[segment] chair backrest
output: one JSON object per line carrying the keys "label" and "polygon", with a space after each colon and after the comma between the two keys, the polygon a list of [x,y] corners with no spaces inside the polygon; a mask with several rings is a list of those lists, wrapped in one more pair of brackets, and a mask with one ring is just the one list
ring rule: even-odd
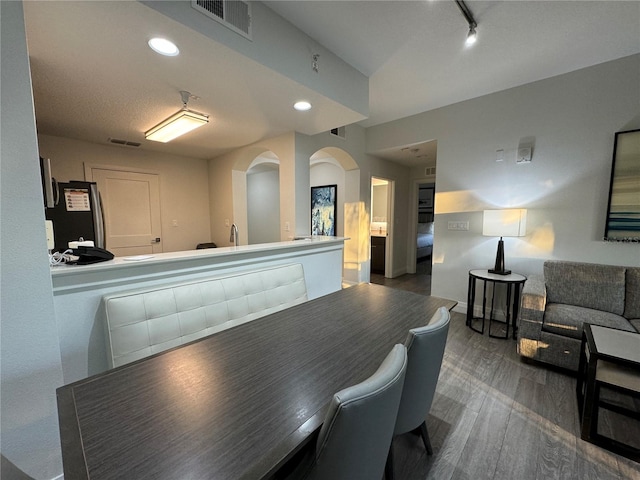
{"label": "chair backrest", "polygon": [[440,371],[447,338],[450,321],[450,312],[444,307],[440,307],[426,326],[410,330],[405,344],[407,348],[408,361],[407,372],[394,433],[398,435],[413,430],[418,427],[424,422],[432,404]]}
{"label": "chair backrest", "polygon": [[318,480],[337,480],[378,479],[382,478],[388,452],[391,442],[407,364],[406,348],[402,345],[396,344],[376,372],[363,382],[340,391],[334,395],[317,440],[316,459],[307,479]]}

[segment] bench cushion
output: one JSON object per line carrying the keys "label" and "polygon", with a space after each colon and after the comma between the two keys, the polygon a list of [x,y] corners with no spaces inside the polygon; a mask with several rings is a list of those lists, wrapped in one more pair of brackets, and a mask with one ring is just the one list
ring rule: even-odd
{"label": "bench cushion", "polygon": [[302,265],[293,264],[219,278],[121,293],[104,297],[107,335],[107,350],[111,367],[119,366],[273,313],[308,300]]}

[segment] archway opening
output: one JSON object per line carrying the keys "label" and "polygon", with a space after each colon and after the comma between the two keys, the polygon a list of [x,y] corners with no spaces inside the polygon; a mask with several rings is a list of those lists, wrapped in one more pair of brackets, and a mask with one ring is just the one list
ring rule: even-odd
{"label": "archway opening", "polygon": [[248,244],[255,244],[277,242],[281,241],[280,226],[280,196],[279,159],[273,152],[267,151],[256,157],[246,171],[247,215],[247,232]]}

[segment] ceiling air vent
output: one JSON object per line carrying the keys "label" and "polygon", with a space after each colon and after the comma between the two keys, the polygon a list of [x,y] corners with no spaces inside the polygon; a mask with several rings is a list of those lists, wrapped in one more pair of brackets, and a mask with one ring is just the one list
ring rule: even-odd
{"label": "ceiling air vent", "polygon": [[330,130],[331,135],[332,135],[336,136],[345,140],[346,136],[345,126],[340,127],[334,128]]}
{"label": "ceiling air vent", "polygon": [[126,146],[136,147],[140,147],[142,143],[138,142],[134,142],[120,139],[109,138],[108,141],[111,143]]}
{"label": "ceiling air vent", "polygon": [[215,20],[248,39],[252,41],[251,16],[251,6],[249,2],[238,0],[192,0],[192,7],[201,13]]}
{"label": "ceiling air vent", "polygon": [[432,167],[426,167],[425,170],[425,176],[429,176],[437,174],[436,173],[436,167],[434,166]]}

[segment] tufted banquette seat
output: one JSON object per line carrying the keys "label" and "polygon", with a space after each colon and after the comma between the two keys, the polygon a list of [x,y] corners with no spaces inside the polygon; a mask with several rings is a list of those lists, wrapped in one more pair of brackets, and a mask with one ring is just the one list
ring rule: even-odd
{"label": "tufted banquette seat", "polygon": [[307,293],[302,264],[292,264],[271,268],[192,282],[153,287],[148,289],[124,292],[103,297],[106,320],[107,355],[110,369],[256,319],[306,301]]}

